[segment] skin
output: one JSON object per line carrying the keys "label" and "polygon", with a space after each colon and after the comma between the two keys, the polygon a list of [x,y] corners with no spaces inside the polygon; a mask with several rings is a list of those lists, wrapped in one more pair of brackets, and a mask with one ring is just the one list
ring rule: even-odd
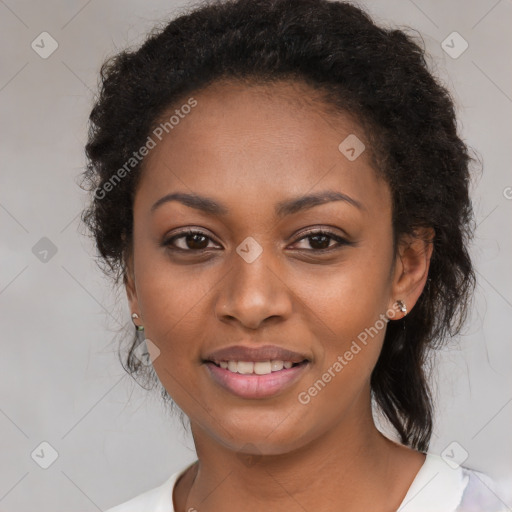
{"label": "skin", "polygon": [[[312,386],[349,346],[400,298],[411,311],[426,282],[432,247],[420,238],[402,238],[395,258],[392,245],[391,197],[388,185],[374,172],[368,149],[351,162],[337,148],[350,133],[365,141],[364,132],[354,119],[316,104],[314,91],[300,83],[281,82],[268,86],[246,86],[232,82],[216,83],[193,95],[199,104],[148,154],[134,201],[133,249],[128,259],[126,290],[132,313],[136,312],[147,336],[162,352],[152,363],[165,389],[189,418],[199,461],[178,480],[173,497],[176,511],[222,512],[273,510],[338,511],[341,503],[346,511],[391,511],[397,509],[426,456],[385,438],[374,426],[370,403],[370,375],[381,351],[385,327],[307,404],[299,403],[297,395]],[[293,387],[267,399],[242,399],[217,386],[200,360],[208,352],[237,343],[280,345],[308,355],[312,364]],[[324,190],[340,191],[361,203],[360,209],[345,201],[328,202],[278,219],[273,211],[277,202]],[[165,203],[151,214],[151,205],[170,192],[194,193],[214,198],[230,211],[220,216],[206,214],[175,201]],[[339,246],[333,238],[316,243],[303,235],[309,228],[323,228],[352,242],[322,255],[320,248]],[[209,239],[177,239],[173,244],[190,252],[177,255],[161,243],[187,226],[199,230]],[[254,237],[264,252],[249,264],[235,250],[246,237]],[[202,257],[191,252],[208,247]],[[249,463],[240,454],[254,454]]]}

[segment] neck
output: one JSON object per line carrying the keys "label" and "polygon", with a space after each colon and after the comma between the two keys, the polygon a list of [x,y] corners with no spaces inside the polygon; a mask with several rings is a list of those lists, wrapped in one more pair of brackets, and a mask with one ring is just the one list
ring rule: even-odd
{"label": "neck", "polygon": [[341,503],[346,511],[375,510],[375,503],[382,503],[382,510],[397,509],[414,477],[424,461],[424,455],[391,441],[381,434],[374,425],[370,405],[347,416],[327,432],[294,450],[278,455],[267,455],[255,449],[252,456],[242,454],[212,440],[212,436],[195,423],[191,423],[192,430],[199,462],[195,465],[180,494],[181,498],[176,500],[177,512],[193,509],[211,512],[250,511],[252,503],[255,510],[261,510],[263,504],[271,506],[273,512],[289,511],[291,507],[295,509],[331,511],[338,510]]}

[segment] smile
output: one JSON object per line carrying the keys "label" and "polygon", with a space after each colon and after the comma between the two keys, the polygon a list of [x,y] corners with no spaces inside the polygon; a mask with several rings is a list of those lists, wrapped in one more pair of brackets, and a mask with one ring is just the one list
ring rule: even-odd
{"label": "smile", "polygon": [[310,362],[306,360],[299,363],[277,360],[253,362],[247,361],[235,361],[221,361],[217,364],[209,360],[204,363],[212,380],[226,390],[242,398],[249,399],[255,399],[272,397],[292,386],[310,366]]}

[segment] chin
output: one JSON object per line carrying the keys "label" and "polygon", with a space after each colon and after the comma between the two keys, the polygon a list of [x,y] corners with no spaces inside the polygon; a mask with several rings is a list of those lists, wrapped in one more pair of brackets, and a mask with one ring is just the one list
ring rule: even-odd
{"label": "chin", "polygon": [[[237,417],[236,421],[228,422],[222,421],[222,429],[215,425],[210,425],[210,432],[217,441],[233,451],[243,454],[258,456],[271,455],[282,455],[298,449],[308,443],[310,437],[314,437],[312,433],[308,436],[304,423],[298,422],[289,417],[287,422],[286,416],[279,415],[279,417],[270,417],[265,421],[257,422],[252,418],[248,419]],[[225,436],[229,432],[229,437]]]}

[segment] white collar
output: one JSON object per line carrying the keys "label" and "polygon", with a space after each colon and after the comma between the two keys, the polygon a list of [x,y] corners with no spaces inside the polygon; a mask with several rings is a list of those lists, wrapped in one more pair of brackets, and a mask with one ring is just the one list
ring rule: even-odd
{"label": "white collar", "polygon": [[439,455],[431,453],[427,453],[424,463],[414,479],[397,511],[398,512],[455,512],[461,502],[463,494],[469,479],[460,466],[453,470]]}
{"label": "white collar", "polygon": [[[452,469],[440,456],[427,452],[425,461],[413,481],[397,512],[455,512],[460,503],[469,479],[462,467]],[[143,511],[160,512],[174,512],[173,501],[173,493],[176,482],[196,461],[194,461],[183,469],[174,473],[161,485],[137,496],[131,500],[106,511],[107,512],[139,512]]]}

